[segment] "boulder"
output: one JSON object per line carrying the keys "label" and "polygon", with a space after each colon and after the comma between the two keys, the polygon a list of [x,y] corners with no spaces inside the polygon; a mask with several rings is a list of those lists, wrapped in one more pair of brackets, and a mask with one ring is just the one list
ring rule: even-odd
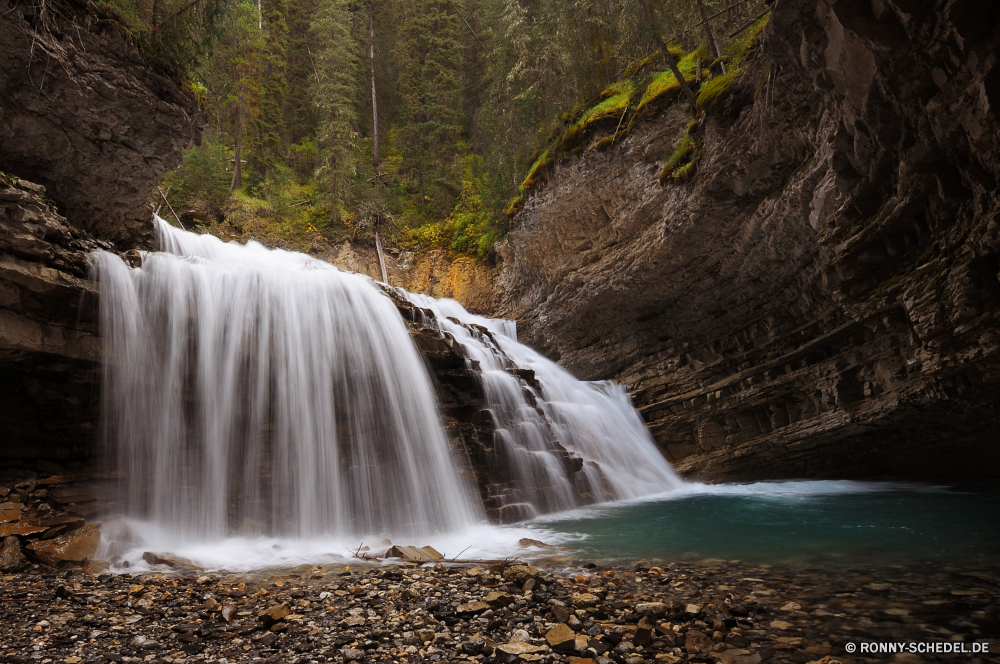
{"label": "boulder", "polygon": [[68,534],[49,540],[37,541],[27,546],[39,559],[48,564],[55,565],[68,561],[75,562],[80,562],[90,558],[95,554],[101,539],[101,533],[95,525],[87,525]]}
{"label": "boulder", "polygon": [[8,536],[3,541],[2,549],[0,547],[0,571],[5,572],[12,572],[27,566],[29,562],[22,553],[19,539],[14,536]]}

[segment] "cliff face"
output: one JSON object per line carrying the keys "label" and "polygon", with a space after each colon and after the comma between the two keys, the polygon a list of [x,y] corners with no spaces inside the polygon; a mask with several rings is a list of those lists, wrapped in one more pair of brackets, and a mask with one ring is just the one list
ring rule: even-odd
{"label": "cliff face", "polygon": [[159,176],[180,162],[181,149],[199,138],[201,125],[195,102],[168,79],[152,71],[121,32],[96,24],[67,4],[39,4],[0,2],[0,172],[0,198],[0,377],[0,397],[5,405],[0,418],[0,458],[72,458],[93,455],[100,353],[94,317],[97,286],[88,280],[87,253],[99,247],[123,250],[148,244],[151,237],[150,203]]}
{"label": "cliff face", "polygon": [[583,378],[616,377],[626,383],[666,456],[687,476],[734,480],[814,476],[996,476],[1000,467],[1000,364],[997,353],[1000,276],[997,179],[1000,175],[997,122],[1000,117],[1000,6],[985,0],[914,2],[904,0],[775,0],[764,38],[758,79],[737,86],[726,106],[702,119],[704,158],[687,184],[658,184],[661,160],[672,151],[690,117],[680,105],[641,125],[610,151],[584,153],[559,166],[515,220],[503,252],[498,313],[518,320],[522,340],[544,350]]}
{"label": "cliff face", "polygon": [[159,177],[179,163],[181,150],[199,140],[203,124],[194,99],[184,93],[173,81],[150,68],[122,31],[73,8],[69,3],[40,5],[18,0],[0,0],[0,141],[0,169],[44,186],[71,224],[125,250],[148,241],[152,232],[149,203]]}

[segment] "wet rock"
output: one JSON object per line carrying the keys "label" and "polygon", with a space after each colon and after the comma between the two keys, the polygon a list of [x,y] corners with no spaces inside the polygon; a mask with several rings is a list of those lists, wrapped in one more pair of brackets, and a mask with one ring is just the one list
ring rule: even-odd
{"label": "wet rock", "polygon": [[20,540],[14,536],[9,536],[3,539],[2,549],[0,547],[0,571],[5,572],[17,571],[30,563],[23,554],[21,550]]}
{"label": "wet rock", "polygon": [[591,593],[573,593],[570,598],[573,605],[579,608],[590,608],[596,606],[600,600],[600,597]]}
{"label": "wet rock", "polygon": [[483,600],[493,607],[500,607],[509,605],[514,601],[513,597],[507,593],[499,591],[490,591]]}
{"label": "wet rock", "polygon": [[34,542],[27,547],[41,560],[51,565],[56,565],[67,561],[80,562],[92,557],[96,551],[100,542],[101,534],[97,527],[88,525],[70,533],[51,540],[45,540]]}
{"label": "wet rock", "polygon": [[147,551],[142,554],[142,559],[150,565],[162,565],[183,571],[197,571],[201,569],[197,564],[185,558],[167,553],[158,553]]}

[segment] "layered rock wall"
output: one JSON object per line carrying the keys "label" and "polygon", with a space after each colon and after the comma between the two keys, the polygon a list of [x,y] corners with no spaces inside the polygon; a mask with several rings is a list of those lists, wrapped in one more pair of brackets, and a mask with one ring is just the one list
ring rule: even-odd
{"label": "layered rock wall", "polygon": [[659,184],[657,175],[691,118],[680,105],[643,124],[611,150],[581,154],[560,165],[517,217],[502,253],[499,314],[518,319],[522,340],[542,349],[583,378],[616,377],[626,383],[664,453],[686,476],[729,480],[830,476],[996,477],[1000,472],[1000,364],[997,353],[1000,276],[997,179],[1000,175],[1000,68],[997,64],[1000,7],[985,0],[917,3],[901,0],[775,0],[757,65],[746,70],[723,106],[701,119],[703,159],[687,184]]}
{"label": "layered rock wall", "polygon": [[0,0],[0,187],[0,397],[5,405],[0,416],[0,458],[9,466],[15,459],[85,458],[94,455],[100,350],[95,321],[97,286],[88,280],[87,253],[98,248],[122,250],[148,246],[152,236],[151,205],[159,176],[180,162],[181,150],[199,139],[202,124],[197,105],[177,84],[148,65],[124,32],[69,2],[40,3]]}
{"label": "layered rock wall", "polygon": [[0,0],[0,156],[0,170],[41,184],[73,226],[85,230],[123,250],[149,243],[152,235],[149,206],[158,178],[179,163],[182,149],[198,142],[204,124],[195,100],[167,76],[150,67],[126,33],[111,20],[98,20],[83,7],[67,2],[37,4],[20,0]]}

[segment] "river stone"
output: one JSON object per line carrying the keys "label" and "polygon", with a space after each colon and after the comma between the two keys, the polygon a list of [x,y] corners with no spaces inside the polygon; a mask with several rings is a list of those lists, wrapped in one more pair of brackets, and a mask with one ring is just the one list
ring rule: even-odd
{"label": "river stone", "polygon": [[645,646],[650,645],[653,626],[644,615],[638,624],[633,636],[633,642],[637,645]]}
{"label": "river stone", "polygon": [[701,612],[702,606],[695,604],[691,603],[686,605],[685,612],[689,614],[697,614]]}
{"label": "river stone", "polygon": [[263,624],[265,628],[269,628],[278,622],[284,620],[287,616],[291,614],[291,609],[289,603],[285,603],[277,605],[273,605],[266,610],[259,614],[258,619]]}
{"label": "river stone", "polygon": [[202,569],[199,565],[185,558],[167,553],[159,553],[147,551],[142,554],[142,559],[150,565],[163,565],[182,570],[197,571]]}
{"label": "river stone", "polygon": [[593,593],[573,593],[570,598],[573,605],[579,608],[589,608],[595,606],[601,599]]}
{"label": "river stone", "polygon": [[685,648],[687,652],[693,654],[711,652],[714,648],[714,643],[708,635],[701,631],[693,629],[689,629],[686,633]]}
{"label": "river stone", "polygon": [[668,608],[667,604],[660,602],[650,602],[646,603],[638,603],[635,608],[636,613],[644,616],[657,617],[666,614]]}
{"label": "river stone", "polygon": [[514,565],[503,570],[503,578],[507,581],[519,587],[523,587],[524,583],[529,579],[533,579],[537,582],[541,582],[543,574],[541,570],[527,565]]}
{"label": "river stone", "polygon": [[748,650],[737,649],[735,650],[730,650],[720,653],[711,653],[712,656],[718,658],[722,664],[760,664],[761,660],[761,656],[756,653],[751,654]]}
{"label": "river stone", "polygon": [[2,549],[0,547],[0,571],[7,572],[15,571],[24,567],[30,563],[22,553],[19,539],[14,536],[8,536],[3,541]]}
{"label": "river stone", "polygon": [[511,655],[542,654],[547,652],[548,648],[544,646],[536,646],[529,643],[508,643],[497,646],[496,650]]}
{"label": "river stone", "polygon": [[497,591],[490,591],[484,599],[485,602],[494,607],[505,606],[514,601],[514,598],[510,595],[506,593]]}
{"label": "river stone", "polygon": [[474,601],[469,603],[459,605],[456,609],[456,613],[461,614],[478,614],[490,609],[490,604],[482,601]]}
{"label": "river stone", "polygon": [[545,634],[546,640],[553,649],[574,649],[576,634],[566,624],[559,623]]}
{"label": "river stone", "polygon": [[785,621],[775,620],[770,623],[770,627],[773,629],[785,630],[790,628],[791,624]]}
{"label": "river stone", "polygon": [[96,526],[88,525],[65,535],[49,540],[37,541],[27,546],[43,561],[53,566],[65,561],[80,562],[92,557],[96,553],[101,537],[100,532]]}

